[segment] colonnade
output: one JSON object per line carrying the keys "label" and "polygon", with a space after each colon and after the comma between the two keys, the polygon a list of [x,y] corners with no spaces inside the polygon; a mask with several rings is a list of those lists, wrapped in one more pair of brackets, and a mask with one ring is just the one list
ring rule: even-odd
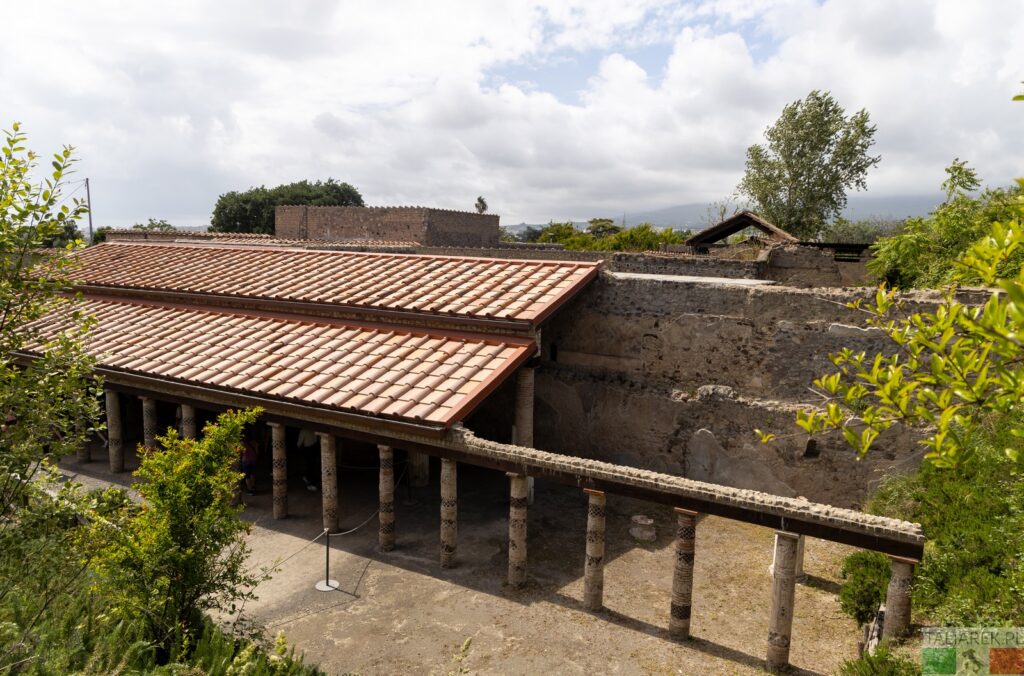
{"label": "colonnade", "polygon": [[[804,536],[781,530],[776,532],[773,562],[770,571],[772,582],[766,665],[773,672],[789,666],[796,584],[803,576]],[[693,611],[693,586],[699,513],[677,507],[671,597],[668,610],[667,633],[674,640],[689,638]],[[599,490],[583,489],[586,500],[586,540],[583,564],[583,608],[600,612],[604,607],[607,520],[607,495]],[[508,585],[516,589],[527,582],[527,548],[528,510],[532,489],[530,476],[509,472]],[[440,480],[440,527],[439,562],[442,569],[456,565],[458,526],[457,462],[441,457]],[[910,618],[910,592],[915,560],[890,556],[892,570],[887,595],[883,638],[895,637],[907,632]],[[379,549],[385,553],[394,549],[396,534],[394,502],[394,448],[379,444]],[[323,529],[337,533],[339,525],[337,460],[337,439],[332,433],[318,433],[320,444]],[[286,429],[281,423],[271,422],[272,440],[273,518],[283,519],[288,515]],[[533,444],[533,368],[521,368],[517,381],[514,442],[524,446]],[[123,437],[119,393],[107,389],[106,400],[110,468],[113,473],[124,471]],[[411,486],[426,486],[429,482],[429,455],[410,450],[407,469]],[[154,448],[157,429],[155,400],[142,397],[144,445]],[[196,436],[195,408],[183,404],[181,419],[182,436]]]}

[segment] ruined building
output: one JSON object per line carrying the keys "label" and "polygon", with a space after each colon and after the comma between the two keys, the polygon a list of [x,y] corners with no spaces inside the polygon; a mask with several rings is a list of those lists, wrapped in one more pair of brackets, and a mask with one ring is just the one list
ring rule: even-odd
{"label": "ruined building", "polygon": [[[795,409],[808,403],[808,384],[830,366],[826,356],[844,346],[875,351],[885,344],[845,303],[871,293],[857,288],[799,288],[780,284],[754,262],[670,253],[600,254],[503,247],[488,239],[495,216],[455,225],[428,210],[392,231],[385,220],[349,221],[327,208],[280,209],[278,238],[112,234],[109,242],[81,251],[77,287],[98,323],[89,344],[105,380],[109,441],[106,462],[120,472],[131,455],[130,439],[152,448],[157,431],[176,422],[187,436],[223,408],[260,405],[271,442],[274,517],[286,518],[298,429],[313,429],[320,437],[323,528],[338,530],[338,458],[353,448],[371,449],[379,459],[379,545],[384,552],[394,546],[394,462],[405,459],[414,483],[427,481],[432,460],[441,480],[439,562],[445,568],[458,558],[458,467],[469,464],[509,473],[508,582],[518,586],[527,578],[530,478],[539,477],[577,487],[588,512],[583,604],[602,607],[606,495],[622,494],[677,508],[677,559],[671,596],[665,598],[666,620],[673,637],[688,634],[696,517],[709,513],[777,529],[768,654],[770,667],[788,662],[794,582],[804,535],[884,552],[893,558],[888,632],[901,632],[909,618],[908,579],[924,545],[920,526],[856,511],[872,482],[920,459],[906,430],[890,429],[863,462],[835,435],[810,440],[792,425]],[[44,336],[60,330],[66,318],[57,314],[38,321]],[[758,444],[754,428],[778,433],[770,444]],[[936,299],[924,293],[913,302],[928,304]],[[370,252],[377,240],[393,244]]]}

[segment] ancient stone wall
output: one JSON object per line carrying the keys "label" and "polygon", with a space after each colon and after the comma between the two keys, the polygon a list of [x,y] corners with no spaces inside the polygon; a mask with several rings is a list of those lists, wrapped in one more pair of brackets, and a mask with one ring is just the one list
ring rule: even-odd
{"label": "ancient stone wall", "polygon": [[333,206],[329,207],[283,206],[275,209],[275,235],[282,239],[403,241],[433,246],[463,246],[482,247],[498,245],[500,235],[499,216],[419,207],[363,207]]}
{"label": "ancient stone wall", "polygon": [[[832,369],[827,355],[846,346],[871,352],[890,347],[883,333],[863,328],[864,313],[847,308],[846,303],[873,294],[869,289],[808,289],[639,278],[605,273],[543,327],[541,361],[536,380],[536,447],[657,470],[737,487],[757,489],[846,507],[857,504],[888,470],[914,467],[923,453],[910,432],[895,428],[882,435],[869,455],[861,461],[836,433],[810,440],[794,423],[797,408],[817,401],[808,388],[814,378]],[[499,438],[512,407],[508,390],[500,389],[468,425]],[[932,306],[939,297],[932,292],[911,296],[906,309],[912,312]],[[770,444],[760,444],[755,428],[778,435]],[[966,291],[961,296],[965,302],[981,301],[985,293]]]}

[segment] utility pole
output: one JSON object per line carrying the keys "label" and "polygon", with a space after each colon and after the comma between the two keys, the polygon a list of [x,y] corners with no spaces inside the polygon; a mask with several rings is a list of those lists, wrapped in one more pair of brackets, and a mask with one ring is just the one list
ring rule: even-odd
{"label": "utility pole", "polygon": [[93,221],[90,189],[89,178],[85,178],[85,184],[87,195],[87,200],[89,224],[89,243],[93,243]]}

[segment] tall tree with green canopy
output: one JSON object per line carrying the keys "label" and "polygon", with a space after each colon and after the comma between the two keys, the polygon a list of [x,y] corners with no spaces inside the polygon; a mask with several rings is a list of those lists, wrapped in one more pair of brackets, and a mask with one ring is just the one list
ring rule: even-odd
{"label": "tall tree with green canopy", "polygon": [[863,109],[847,117],[845,111],[828,92],[813,90],[805,98],[786,105],[780,118],[764,132],[767,143],[750,146],[747,151],[746,172],[737,189],[752,200],[755,210],[768,220],[803,239],[813,239],[830,220],[840,215],[846,205],[848,189],[866,190],[866,173],[881,160],[867,152],[874,143],[875,126],[871,124],[868,112]]}
{"label": "tall tree with green canopy", "polygon": [[213,232],[228,232],[274,234],[274,207],[285,205],[334,206],[364,206],[363,198],[357,189],[349,184],[329,178],[325,181],[310,182],[305,180],[272,188],[261,186],[242,192],[232,191],[221,195],[215,204],[209,230]]}

